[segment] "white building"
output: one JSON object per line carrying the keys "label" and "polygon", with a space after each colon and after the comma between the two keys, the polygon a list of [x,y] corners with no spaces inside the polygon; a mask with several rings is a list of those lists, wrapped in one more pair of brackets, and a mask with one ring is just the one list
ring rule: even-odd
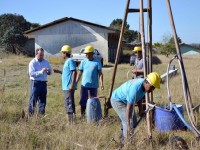
{"label": "white building", "polygon": [[67,44],[71,46],[74,53],[76,53],[80,51],[80,50],[88,45],[90,45],[94,46],[94,48],[98,49],[101,54],[103,55],[105,63],[106,62],[113,62],[115,59],[116,52],[119,36],[114,29],[100,25],[81,20],[78,19],[65,17],[65,18],[60,19],[52,22],[33,29],[24,32],[26,36],[34,41],[35,45],[33,49],[35,49],[39,47],[42,47],[45,51],[45,55],[58,55],[60,51],[62,46]]}

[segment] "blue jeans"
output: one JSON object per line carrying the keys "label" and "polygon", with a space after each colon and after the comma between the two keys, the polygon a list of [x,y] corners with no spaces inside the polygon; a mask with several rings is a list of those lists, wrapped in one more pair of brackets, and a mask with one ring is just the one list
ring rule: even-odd
{"label": "blue jeans", "polygon": [[30,83],[30,98],[28,108],[29,113],[32,114],[33,114],[35,110],[36,104],[38,101],[38,112],[39,114],[43,114],[45,113],[46,101],[47,89],[47,85],[45,81],[35,81],[31,80]]}
{"label": "blue jeans", "polygon": [[100,102],[98,98],[90,98],[92,99],[88,99],[87,102],[86,110],[87,122],[98,122],[102,117],[102,113],[101,106]]}
{"label": "blue jeans", "polygon": [[86,106],[86,104],[88,99],[88,95],[89,93],[89,98],[97,97],[97,88],[93,88],[81,87],[80,95],[81,95],[80,101],[80,105],[83,106],[87,107]]}
{"label": "blue jeans", "polygon": [[[114,110],[115,110],[119,117],[121,121],[123,130],[122,133],[123,131],[123,136],[126,137],[126,128],[127,130],[126,123],[126,109],[127,105],[124,103],[111,98],[111,104]],[[133,107],[133,109],[130,113],[131,113],[130,116],[131,116],[130,121],[131,128],[135,128],[137,121],[136,113],[135,112]]]}

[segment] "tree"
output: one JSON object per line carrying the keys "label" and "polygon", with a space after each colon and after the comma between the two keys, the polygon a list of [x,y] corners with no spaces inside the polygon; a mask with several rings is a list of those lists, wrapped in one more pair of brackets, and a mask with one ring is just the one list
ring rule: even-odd
{"label": "tree", "polygon": [[162,43],[157,42],[153,44],[153,47],[156,48],[160,48],[162,45]]}
{"label": "tree", "polygon": [[22,15],[12,14],[2,14],[4,15],[0,15],[0,45],[4,47],[6,51],[8,51],[16,54],[19,53],[23,52],[22,46],[23,47],[27,39],[23,34],[24,31],[31,29],[31,27],[37,26],[40,24],[35,23],[31,23],[27,21],[26,20]]}
{"label": "tree", "polygon": [[124,34],[124,37],[125,41],[129,43],[136,40],[138,35],[138,32],[133,30],[126,30]]}
{"label": "tree", "polygon": [[[110,27],[120,31],[121,29],[122,24],[123,20],[121,19],[115,19],[111,22]],[[129,23],[128,25],[126,21],[125,23],[125,30],[129,30]]]}
{"label": "tree", "polygon": [[[171,36],[164,36],[163,39],[163,44],[160,44],[158,52],[161,54],[162,54],[168,57],[170,54],[176,54],[176,49],[174,41],[174,37],[170,35]],[[181,37],[177,37],[178,43],[179,44],[183,41],[179,38]]]}
{"label": "tree", "polygon": [[[129,26],[130,27],[128,23],[126,21],[125,23],[124,38],[124,40],[128,43],[132,42],[133,41],[137,38],[138,32],[133,30],[129,30]],[[111,22],[110,27],[119,31],[121,31],[121,28],[123,20],[121,19],[115,19]]]}
{"label": "tree", "polygon": [[[170,43],[174,43],[174,37],[171,37],[169,41]],[[177,40],[179,44],[182,43],[182,39],[181,41],[180,37],[177,37]]]}
{"label": "tree", "polygon": [[174,45],[170,43],[165,43],[167,44],[162,45],[159,50],[159,53],[165,55],[167,57],[171,54],[175,54],[176,50]]}
{"label": "tree", "polygon": [[31,29],[39,27],[41,25],[38,23],[30,23],[31,25]]}

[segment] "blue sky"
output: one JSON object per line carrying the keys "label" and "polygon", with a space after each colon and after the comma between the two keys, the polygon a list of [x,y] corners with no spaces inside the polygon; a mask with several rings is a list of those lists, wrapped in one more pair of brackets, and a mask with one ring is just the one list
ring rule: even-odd
{"label": "blue sky", "polygon": [[[40,23],[42,25],[61,18],[66,17],[71,17],[107,26],[109,26],[113,19],[119,18],[123,18],[124,14],[125,4],[126,6],[126,0],[33,0],[0,0],[0,14],[9,13],[16,13],[24,16],[26,20],[36,23]],[[171,0],[171,4],[173,13],[178,36],[186,43],[200,43],[200,18],[199,20],[200,12],[200,0]],[[161,42],[164,36],[171,34],[171,30],[166,4],[166,0],[152,0],[153,12],[153,42]],[[128,14],[128,23],[131,29],[139,30],[139,13]],[[139,0],[132,0],[130,6],[133,8],[139,8]],[[144,7],[146,7],[146,1],[148,0],[144,0]],[[147,26],[145,25],[145,31]]]}

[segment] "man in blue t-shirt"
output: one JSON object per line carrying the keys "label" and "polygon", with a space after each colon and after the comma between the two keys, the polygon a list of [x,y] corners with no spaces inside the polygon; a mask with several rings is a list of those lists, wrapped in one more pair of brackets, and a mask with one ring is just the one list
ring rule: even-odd
{"label": "man in blue t-shirt", "polygon": [[62,56],[64,58],[65,62],[63,67],[63,71],[57,70],[59,69],[54,69],[54,72],[62,74],[62,88],[64,92],[64,102],[66,110],[66,112],[68,115],[68,123],[70,124],[74,123],[75,116],[76,110],[75,112],[74,94],[76,88],[76,84],[77,85],[75,81],[76,79],[76,73],[77,75],[76,69],[76,65],[75,61],[71,58],[71,47],[68,45],[64,45],[61,50]]}
{"label": "man in blue t-shirt", "polygon": [[80,94],[81,95],[80,99],[81,111],[81,117],[84,118],[85,116],[86,105],[88,97],[88,92],[89,94],[89,98],[97,97],[97,89],[99,86],[99,78],[100,80],[100,85],[102,90],[104,89],[103,80],[102,68],[101,64],[99,60],[93,57],[94,49],[92,46],[87,46],[84,51],[84,54],[85,52],[87,58],[81,61],[79,68],[79,72],[77,76],[76,82],[78,83],[79,80],[82,75],[81,91]]}
{"label": "man in blue t-shirt", "polygon": [[[111,99],[111,104],[114,109],[118,115],[120,117],[123,129],[123,137],[129,137],[130,131],[131,131],[131,127],[130,122],[131,116],[133,109],[134,104],[139,104],[139,102],[146,92],[150,93],[151,92],[156,88],[160,89],[160,75],[155,72],[153,72],[149,74],[146,79],[142,78],[138,79],[133,79],[126,82],[119,87],[113,91]],[[139,110],[141,107],[142,106],[139,106]],[[134,122],[133,122],[134,124],[136,123]]]}

